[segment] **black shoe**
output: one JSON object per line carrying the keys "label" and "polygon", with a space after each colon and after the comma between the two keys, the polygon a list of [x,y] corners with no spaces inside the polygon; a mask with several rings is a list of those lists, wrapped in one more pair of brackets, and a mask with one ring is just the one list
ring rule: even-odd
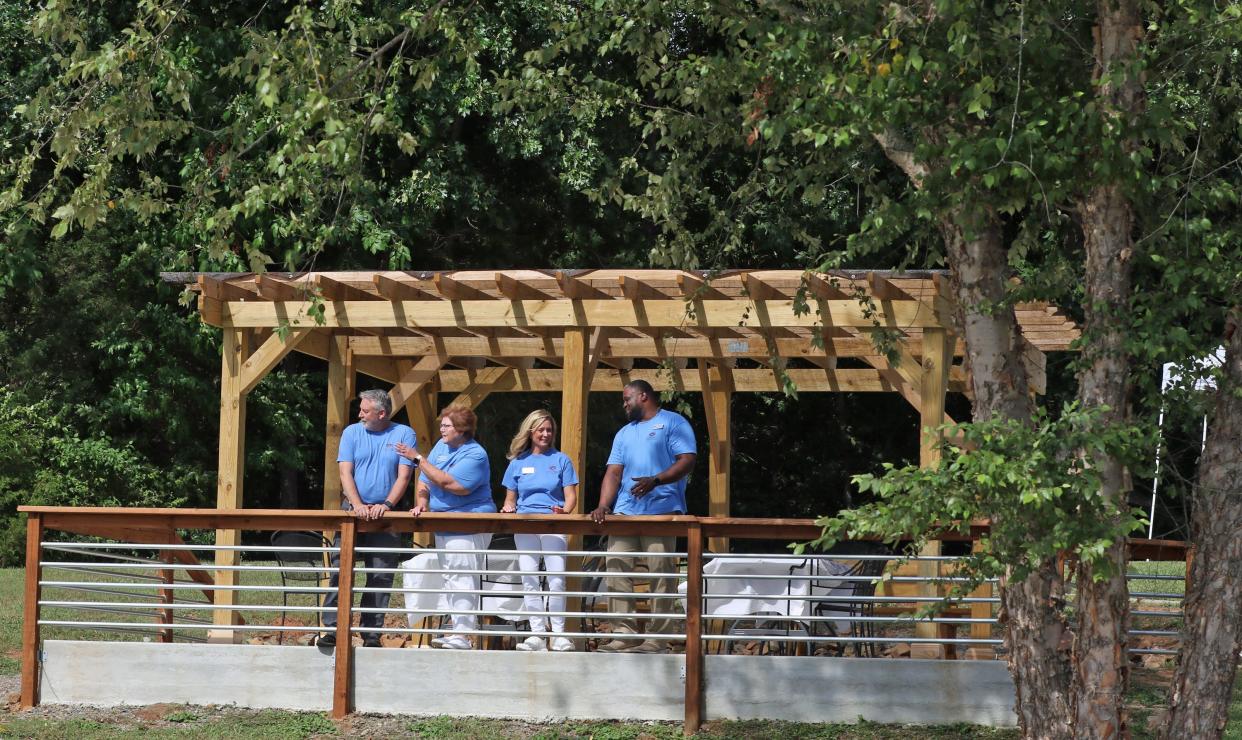
{"label": "black shoe", "polygon": [[336,635],[333,633],[326,633],[319,636],[315,642],[316,646],[321,647],[334,648],[336,645]]}
{"label": "black shoe", "polygon": [[364,639],[363,643],[363,647],[374,648],[381,648],[382,646],[381,642],[379,638],[374,636],[369,636]]}

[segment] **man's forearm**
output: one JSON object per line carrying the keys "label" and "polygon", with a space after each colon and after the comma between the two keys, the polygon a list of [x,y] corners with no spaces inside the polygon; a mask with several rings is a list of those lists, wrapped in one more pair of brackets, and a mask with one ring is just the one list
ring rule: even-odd
{"label": "man's forearm", "polygon": [[357,508],[366,504],[362,501],[352,477],[348,477],[342,476],[342,493],[353,508]]}
{"label": "man's forearm", "polygon": [[611,473],[605,475],[601,485],[599,502],[599,506],[611,511],[616,500],[620,486],[619,476],[614,477]]}
{"label": "man's forearm", "polygon": [[695,456],[691,455],[683,455],[678,457],[670,467],[658,474],[659,482],[663,484],[676,482],[687,476],[693,469],[695,462]]}

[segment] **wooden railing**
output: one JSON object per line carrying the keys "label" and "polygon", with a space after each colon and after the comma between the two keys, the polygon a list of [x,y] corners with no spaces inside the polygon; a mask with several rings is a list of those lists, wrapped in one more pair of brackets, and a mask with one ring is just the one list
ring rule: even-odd
{"label": "wooden railing", "polygon": [[[276,531],[293,530],[340,532],[341,540],[332,714],[339,719],[353,710],[350,705],[353,652],[350,639],[356,538],[359,533],[381,531],[408,533],[446,531],[472,533],[555,533],[573,535],[631,535],[686,537],[687,547],[685,637],[685,731],[695,732],[703,720],[703,571],[705,538],[759,539],[791,542],[811,540],[821,533],[812,520],[720,518],[684,516],[614,517],[600,525],[581,515],[426,514],[419,517],[396,511],[377,521],[361,521],[342,511],[24,507],[18,509],[28,515],[23,623],[21,704],[26,708],[38,704],[42,545],[47,531],[56,531],[136,543],[178,543],[176,529]],[[1183,560],[1186,555],[1183,542],[1131,540],[1132,558]],[[216,611],[228,611],[231,604],[202,572],[194,579],[203,584],[204,592],[215,596]],[[197,563],[188,545],[186,550],[170,550],[171,559],[183,565]]]}

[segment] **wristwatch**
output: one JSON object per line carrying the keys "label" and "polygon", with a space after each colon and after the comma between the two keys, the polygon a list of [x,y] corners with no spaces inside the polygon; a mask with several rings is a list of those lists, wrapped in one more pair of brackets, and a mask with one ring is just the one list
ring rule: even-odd
{"label": "wristwatch", "polygon": [[389,511],[393,510],[394,506],[389,500],[386,499],[381,502]]}

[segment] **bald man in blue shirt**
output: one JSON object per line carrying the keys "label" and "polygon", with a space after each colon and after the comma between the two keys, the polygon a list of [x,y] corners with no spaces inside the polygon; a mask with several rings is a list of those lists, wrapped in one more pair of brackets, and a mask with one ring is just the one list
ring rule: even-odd
{"label": "bald man in blue shirt", "polygon": [[[629,421],[615,436],[601,488],[599,506],[590,514],[595,522],[603,523],[608,515],[654,515],[687,513],[685,494],[687,477],[694,466],[697,452],[694,434],[689,422],[682,415],[660,408],[658,397],[649,383],[638,380],[626,385],[623,391],[623,407]],[[676,559],[658,555],[675,551],[676,538],[639,535],[609,535],[606,568],[609,573],[608,589],[619,594],[633,592],[634,553],[642,552],[654,556],[643,559],[650,575],[676,572]],[[668,653],[668,641],[648,639],[635,644],[634,640],[614,639],[597,647],[602,652]],[[652,594],[671,594],[675,588],[675,577],[651,577]],[[671,618],[655,618],[648,621],[647,633],[668,634],[674,632]],[[611,598],[609,602],[609,612],[633,614],[633,598]],[[652,612],[671,613],[676,603],[675,598],[652,598]],[[620,619],[613,623],[613,634],[635,633],[635,623],[633,617]]]}

